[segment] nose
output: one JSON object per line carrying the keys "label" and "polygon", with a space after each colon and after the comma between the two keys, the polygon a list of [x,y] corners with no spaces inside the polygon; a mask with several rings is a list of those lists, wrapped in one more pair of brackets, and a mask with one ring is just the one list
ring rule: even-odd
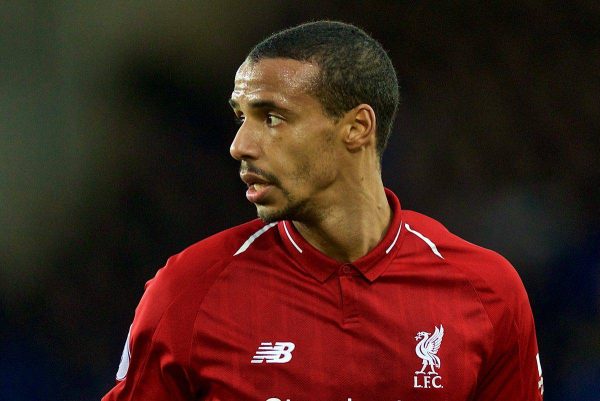
{"label": "nose", "polygon": [[253,133],[249,126],[247,121],[244,121],[238,130],[230,146],[230,153],[233,158],[239,161],[244,160],[254,160],[258,158],[259,150],[259,146],[256,140],[255,133]]}

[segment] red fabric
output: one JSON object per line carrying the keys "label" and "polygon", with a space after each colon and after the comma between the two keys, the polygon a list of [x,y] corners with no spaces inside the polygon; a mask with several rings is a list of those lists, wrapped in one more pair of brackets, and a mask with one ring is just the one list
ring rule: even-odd
{"label": "red fabric", "polygon": [[[416,212],[402,211],[395,195],[387,192],[394,216],[386,236],[376,248],[353,264],[341,264],[323,255],[303,240],[291,222],[281,222],[262,233],[242,252],[234,256],[250,236],[265,227],[259,219],[215,235],[172,257],[149,283],[137,309],[131,332],[131,360],[126,378],[118,382],[103,401],[154,400],[348,401],[477,400],[541,401],[534,322],[525,290],[514,268],[498,254],[466,242],[448,232],[441,224]],[[415,351],[425,336],[434,337],[436,329],[444,334],[434,353],[441,363],[431,369]],[[259,346],[275,347],[277,342],[295,345],[279,345],[271,364],[257,354]]]}

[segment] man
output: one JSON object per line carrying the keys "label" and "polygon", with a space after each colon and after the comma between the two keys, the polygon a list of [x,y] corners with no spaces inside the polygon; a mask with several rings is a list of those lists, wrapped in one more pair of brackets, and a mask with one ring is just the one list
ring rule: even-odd
{"label": "man", "polygon": [[543,389],[533,319],[525,290],[513,267],[498,254],[471,244],[449,233],[440,223],[418,213],[402,210],[396,196],[382,185],[379,162],[390,133],[399,98],[395,71],[386,53],[377,42],[355,26],[325,21],[306,24],[275,34],[255,47],[238,70],[230,103],[241,125],[229,151],[240,164],[240,177],[248,186],[246,198],[256,206],[260,219],[230,229],[197,243],[171,259],[148,284],[132,324],[117,376],[118,383],[103,400],[233,400],[278,401],[329,400],[333,401],[402,400],[540,400]]}

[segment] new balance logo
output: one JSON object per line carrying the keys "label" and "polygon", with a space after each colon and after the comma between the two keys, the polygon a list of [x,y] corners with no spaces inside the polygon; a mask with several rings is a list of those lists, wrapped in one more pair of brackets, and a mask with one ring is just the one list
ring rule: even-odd
{"label": "new balance logo", "polygon": [[275,342],[275,346],[270,342],[262,342],[253,358],[252,357],[251,363],[262,363],[264,360],[267,363],[288,363],[292,358],[292,352],[295,348],[295,344],[291,342]]}

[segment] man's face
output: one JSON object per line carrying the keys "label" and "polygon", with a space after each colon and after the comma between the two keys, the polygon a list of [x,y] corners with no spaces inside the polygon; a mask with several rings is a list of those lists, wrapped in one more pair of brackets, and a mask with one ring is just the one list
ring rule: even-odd
{"label": "man's face", "polygon": [[231,156],[241,162],[240,177],[249,186],[246,195],[248,200],[256,205],[259,218],[267,222],[288,219],[307,221],[319,217],[324,211],[319,206],[319,201],[335,181],[339,171],[337,152],[339,152],[338,129],[334,120],[324,114],[321,104],[309,91],[318,73],[318,67],[312,64],[289,59],[278,58],[261,60],[255,63],[248,61],[244,62],[237,71],[230,103],[241,125],[230,147]]}

